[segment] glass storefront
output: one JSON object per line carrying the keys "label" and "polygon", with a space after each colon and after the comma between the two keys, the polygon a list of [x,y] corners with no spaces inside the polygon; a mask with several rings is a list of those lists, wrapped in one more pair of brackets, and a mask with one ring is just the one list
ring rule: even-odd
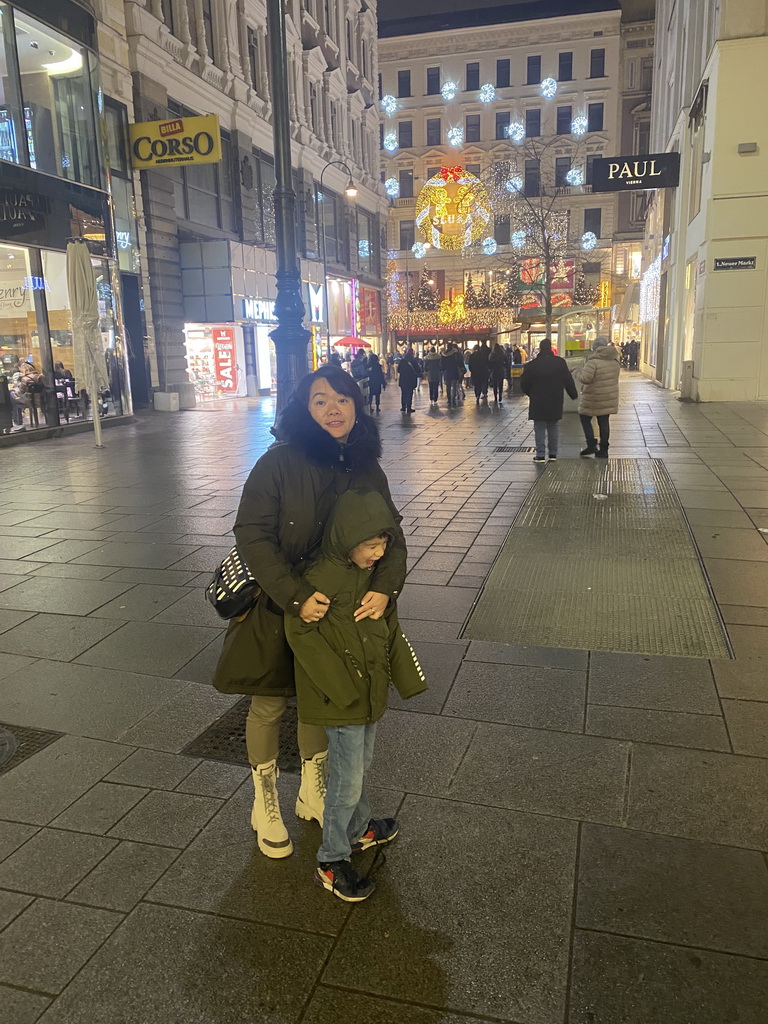
{"label": "glass storefront", "polygon": [[197,400],[204,402],[242,397],[246,395],[245,361],[242,330],[238,324],[197,324],[187,323],[185,327],[185,343],[189,376],[194,386]]}

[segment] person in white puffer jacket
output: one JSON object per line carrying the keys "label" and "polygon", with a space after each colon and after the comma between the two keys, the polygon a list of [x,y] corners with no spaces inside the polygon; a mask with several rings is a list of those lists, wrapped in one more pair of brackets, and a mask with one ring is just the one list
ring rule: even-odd
{"label": "person in white puffer jacket", "polygon": [[[603,337],[598,337],[592,347],[592,351],[582,367],[574,375],[581,385],[578,409],[587,447],[579,453],[583,457],[594,455],[599,458],[608,458],[610,430],[610,415],[618,413],[619,392],[620,356],[618,350]],[[600,444],[598,449],[592,422],[596,415],[598,422]]]}

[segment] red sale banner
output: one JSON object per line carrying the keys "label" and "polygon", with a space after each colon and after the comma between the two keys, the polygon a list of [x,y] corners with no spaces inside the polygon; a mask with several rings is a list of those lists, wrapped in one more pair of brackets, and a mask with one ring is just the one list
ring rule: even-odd
{"label": "red sale banner", "polygon": [[224,394],[237,392],[236,354],[235,345],[235,328],[227,326],[212,328],[212,337],[214,352],[215,373],[217,390]]}

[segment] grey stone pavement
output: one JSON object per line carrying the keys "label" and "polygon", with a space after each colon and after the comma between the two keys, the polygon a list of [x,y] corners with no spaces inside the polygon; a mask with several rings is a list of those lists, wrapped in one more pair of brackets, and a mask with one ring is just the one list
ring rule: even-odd
{"label": "grey stone pavement", "polygon": [[[153,417],[107,432],[101,453],[85,435],[0,451],[0,722],[57,733],[49,744],[0,775],[0,1024],[479,1024],[765,1024],[768,1012],[768,543],[768,406],[764,405],[684,405],[636,375],[624,375],[622,412],[614,419],[613,457],[663,458],[687,512],[735,650],[736,660],[715,662],[461,641],[462,623],[537,472],[529,453],[494,454],[494,446],[531,444],[524,400],[433,413],[422,394],[413,418],[403,423],[390,388],[381,417],[386,469],[405,518],[412,566],[400,613],[432,683],[429,692],[404,706],[397,701],[383,722],[374,773],[376,807],[400,817],[403,827],[368,903],[351,908],[310,884],[319,829],[292,816],[297,777],[282,776],[283,809],[297,852],[279,863],[260,856],[249,827],[246,768],[182,755],[183,748],[238,700],[215,693],[208,684],[222,637],[221,623],[202,599],[209,571],[228,548],[241,482],[270,439],[271,402]],[[560,457],[577,457],[579,424],[569,415]]]}

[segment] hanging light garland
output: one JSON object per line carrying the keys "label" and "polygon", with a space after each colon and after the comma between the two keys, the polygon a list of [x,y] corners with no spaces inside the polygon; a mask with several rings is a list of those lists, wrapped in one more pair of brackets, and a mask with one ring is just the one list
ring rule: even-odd
{"label": "hanging light garland", "polygon": [[593,232],[589,231],[581,235],[581,247],[585,250],[592,250],[596,248],[598,239],[596,235]]}
{"label": "hanging light garland", "polygon": [[497,98],[495,87],[490,83],[486,83],[480,89],[478,97],[481,102],[488,103],[495,101]]}
{"label": "hanging light garland", "polygon": [[514,142],[519,143],[525,140],[526,134],[526,127],[524,123],[520,122],[512,122],[507,126],[506,131],[507,136]]}
{"label": "hanging light garland", "polygon": [[381,107],[387,114],[392,115],[397,109],[398,104],[396,98],[392,95],[388,94],[388,95],[383,96],[380,102]]}
{"label": "hanging light garland", "polygon": [[482,250],[485,255],[493,255],[496,253],[498,246],[496,240],[491,236],[484,238],[481,244]]}
{"label": "hanging light garland", "polygon": [[554,78],[548,77],[541,82],[541,92],[544,97],[548,99],[554,98],[558,90],[558,83]]}
{"label": "hanging light garland", "polygon": [[580,115],[573,119],[571,126],[571,133],[577,136],[583,136],[588,131],[588,121],[586,117]]}
{"label": "hanging light garland", "polygon": [[384,149],[390,152],[396,151],[398,147],[398,142],[396,134],[393,131],[385,134],[383,139]]}
{"label": "hanging light garland", "polygon": [[584,173],[583,169],[579,167],[575,167],[568,171],[565,177],[568,184],[572,186],[582,186],[584,183]]}
{"label": "hanging light garland", "polygon": [[515,174],[508,179],[505,183],[506,190],[511,194],[522,192],[524,185],[523,177],[519,174]]}
{"label": "hanging light garland", "polygon": [[521,249],[525,246],[527,238],[526,232],[523,230],[516,230],[511,235],[510,240],[513,247],[517,249]]}
{"label": "hanging light garland", "polygon": [[441,92],[443,99],[449,102],[455,98],[458,92],[458,84],[453,81],[446,81],[441,88]]}
{"label": "hanging light garland", "polygon": [[386,179],[384,186],[386,194],[391,198],[395,198],[399,197],[400,189],[398,178],[391,177]]}
{"label": "hanging light garland", "polygon": [[464,141],[464,129],[460,126],[452,126],[448,128],[447,135],[448,140],[451,146],[456,147],[460,147]]}
{"label": "hanging light garland", "polygon": [[427,251],[426,247],[424,243],[419,241],[417,241],[412,245],[411,250],[416,259],[421,259],[425,258]]}

